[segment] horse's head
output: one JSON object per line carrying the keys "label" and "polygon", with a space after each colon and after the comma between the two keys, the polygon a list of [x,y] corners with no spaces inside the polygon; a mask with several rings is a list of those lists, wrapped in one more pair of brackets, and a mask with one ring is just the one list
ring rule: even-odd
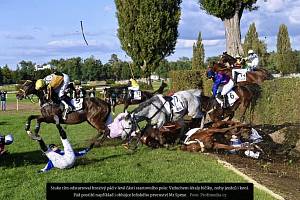
{"label": "horse's head", "polygon": [[127,114],[123,120],[121,122],[122,130],[121,134],[121,138],[124,140],[130,138],[130,137],[135,131],[137,126],[136,123],[135,119],[133,114],[127,113]]}
{"label": "horse's head", "polygon": [[35,82],[30,80],[26,80],[25,82],[20,88],[16,95],[16,98],[20,100],[22,100],[22,99],[27,97],[27,96],[32,94],[36,94],[37,90],[36,92],[35,86]]}

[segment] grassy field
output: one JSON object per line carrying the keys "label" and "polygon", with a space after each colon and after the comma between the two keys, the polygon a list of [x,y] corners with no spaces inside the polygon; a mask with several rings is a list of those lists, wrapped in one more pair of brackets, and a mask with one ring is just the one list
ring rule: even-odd
{"label": "grassy field", "polygon": [[[45,166],[47,160],[40,150],[37,142],[31,140],[26,134],[24,130],[24,126],[27,116],[31,114],[38,113],[38,111],[32,111],[18,112],[11,111],[0,114],[1,134],[13,133],[15,139],[14,143],[6,148],[10,151],[10,155],[0,159],[0,200],[22,199],[31,200],[45,199],[46,195],[46,182],[52,182],[103,183],[103,182],[116,183],[120,182],[124,183],[159,182],[193,182],[197,183],[208,182],[228,183],[235,182],[244,182],[246,181],[234,174],[217,163],[216,159],[208,155],[204,155],[199,153],[189,153],[181,151],[175,148],[173,150],[161,149],[157,149],[153,150],[149,148],[141,146],[138,150],[134,152],[126,150],[120,145],[122,142],[118,140],[106,141],[103,147],[94,149],[85,156],[77,160],[75,165],[72,169],[64,170],[54,169],[46,173],[38,174],[37,171]],[[79,150],[88,146],[88,140],[97,132],[86,123],[75,125],[64,126],[74,149]],[[41,133],[46,143],[54,143],[61,144],[59,138],[58,132],[53,124],[42,124]],[[261,191],[255,189],[255,199],[268,200],[273,198]],[[13,96],[11,96],[8,102],[14,102]]]}

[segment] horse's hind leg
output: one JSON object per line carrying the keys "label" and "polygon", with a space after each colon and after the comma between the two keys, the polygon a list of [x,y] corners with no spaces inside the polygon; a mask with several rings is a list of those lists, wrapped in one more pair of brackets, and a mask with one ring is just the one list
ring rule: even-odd
{"label": "horse's hind leg", "polygon": [[34,119],[38,119],[36,118],[40,117],[40,115],[30,115],[27,119],[27,123],[25,125],[25,131],[29,131],[30,129],[31,121]]}

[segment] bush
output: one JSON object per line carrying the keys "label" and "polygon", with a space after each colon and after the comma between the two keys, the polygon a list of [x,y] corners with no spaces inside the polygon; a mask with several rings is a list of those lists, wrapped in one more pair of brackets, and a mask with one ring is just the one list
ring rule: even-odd
{"label": "bush", "polygon": [[255,110],[254,119],[256,123],[273,124],[282,124],[286,122],[291,123],[295,123],[300,122],[300,103],[299,105],[300,97],[299,98],[300,90],[300,78],[281,78],[277,79],[266,81],[262,84],[262,92],[261,97],[258,101]]}
{"label": "bush", "polygon": [[202,88],[203,84],[202,79],[204,72],[205,71],[199,70],[179,70],[175,71],[170,71],[169,75],[171,79],[171,90],[174,91],[184,90],[198,88]]}

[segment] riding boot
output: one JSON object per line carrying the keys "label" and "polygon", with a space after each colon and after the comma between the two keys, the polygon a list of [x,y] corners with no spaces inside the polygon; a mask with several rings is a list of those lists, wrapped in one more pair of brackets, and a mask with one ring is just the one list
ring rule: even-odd
{"label": "riding boot", "polygon": [[69,111],[70,112],[71,111],[71,107],[63,100],[60,101],[64,104],[63,119],[66,120],[66,117]]}
{"label": "riding boot", "polygon": [[222,108],[224,104],[223,101],[224,103],[223,97],[219,92],[216,96],[217,103],[218,102],[221,106]]}
{"label": "riding boot", "polygon": [[223,95],[223,108],[227,108],[228,106],[227,99],[227,95]]}

